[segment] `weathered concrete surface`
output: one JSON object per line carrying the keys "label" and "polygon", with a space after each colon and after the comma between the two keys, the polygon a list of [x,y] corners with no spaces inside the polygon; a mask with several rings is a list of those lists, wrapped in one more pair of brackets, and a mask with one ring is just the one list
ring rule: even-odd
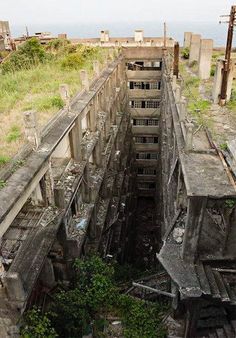
{"label": "weathered concrete surface", "polygon": [[184,35],[184,40],[183,47],[186,48],[190,48],[191,42],[191,38],[193,33],[191,32],[185,32]]}
{"label": "weathered concrete surface", "polygon": [[[222,80],[222,72],[224,59],[222,58],[217,60],[216,70],[215,72],[213,88],[212,93],[213,102],[215,103],[219,103],[219,96],[221,92]],[[226,101],[229,101],[231,96],[232,85],[233,81],[234,66],[234,62],[232,62],[230,66],[230,71],[228,79],[227,90],[227,96]]]}
{"label": "weathered concrete surface", "polygon": [[196,34],[192,34],[191,39],[190,49],[189,62],[190,63],[194,61],[198,61],[199,57],[200,44],[201,36],[202,35]]}
{"label": "weathered concrete surface", "polygon": [[199,56],[198,71],[199,77],[204,80],[209,79],[211,70],[211,63],[213,48],[213,40],[211,39],[201,39],[200,46]]}

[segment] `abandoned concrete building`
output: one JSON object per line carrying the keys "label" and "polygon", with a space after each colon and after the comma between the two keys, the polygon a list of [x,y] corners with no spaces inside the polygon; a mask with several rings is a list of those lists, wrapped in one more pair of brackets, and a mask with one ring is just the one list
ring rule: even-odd
{"label": "abandoned concrete building", "polygon": [[0,51],[7,50],[5,49],[9,50],[10,48],[10,39],[11,35],[9,22],[7,21],[0,21]]}
{"label": "abandoned concrete building", "polygon": [[[67,86],[61,84],[60,91],[66,105],[50,123],[43,133],[39,133],[34,110],[25,113],[25,131],[28,143],[23,154],[23,164],[14,171],[8,170],[5,174],[6,185],[0,190],[1,285],[0,290],[0,337],[17,337],[17,322],[24,310],[33,304],[40,304],[41,295],[52,288],[60,280],[69,280],[72,260],[95,250],[105,257],[110,254],[121,262],[138,259],[145,265],[148,259],[153,265],[165,270],[171,283],[169,293],[176,318],[185,321],[183,337],[236,337],[236,273],[235,186],[207,132],[194,133],[195,127],[187,113],[185,100],[181,95],[181,88],[173,72],[173,62],[174,44],[172,39],[164,49],[163,42],[158,46],[143,40],[142,32],[137,31],[133,44],[122,48],[120,54],[101,71],[95,61],[94,66],[96,77],[89,83],[87,71],[81,71],[83,90],[70,101]],[[102,37],[104,44],[109,43],[108,33],[104,30]],[[232,150],[231,163],[235,155]]]}

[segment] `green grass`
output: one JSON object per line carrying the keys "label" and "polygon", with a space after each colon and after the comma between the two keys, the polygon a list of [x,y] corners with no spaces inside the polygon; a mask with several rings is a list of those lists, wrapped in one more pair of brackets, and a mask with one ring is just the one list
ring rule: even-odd
{"label": "green grass", "polygon": [[[207,114],[208,111],[211,106],[211,102],[207,100],[202,99],[199,90],[199,86],[201,85],[201,81],[199,77],[195,76],[192,76],[186,69],[186,63],[181,63],[180,70],[181,74],[184,79],[184,84],[183,95],[186,97],[187,101],[187,109],[188,111],[194,119],[197,124],[200,125],[207,126],[207,127],[211,126],[211,121],[208,115]],[[195,62],[192,66],[193,68],[197,66],[196,65]]]}
{"label": "green grass", "polygon": [[2,155],[0,155],[0,167],[4,165],[10,161],[10,158],[6,156]]}
{"label": "green grass", "polygon": [[13,126],[12,126],[9,132],[6,137],[6,141],[9,143],[17,141],[21,136],[21,132],[19,127],[15,125]]}
{"label": "green grass", "polygon": [[6,186],[6,182],[2,180],[0,180],[0,190]]}
{"label": "green grass", "polygon": [[233,81],[233,84],[231,96],[230,100],[228,101],[226,105],[229,110],[233,112],[236,112],[236,90],[235,81]]}
{"label": "green grass", "polygon": [[[0,143],[1,145],[0,156],[12,156],[17,153],[25,138],[20,136],[24,134],[23,125],[23,112],[34,109],[37,113],[37,117],[39,128],[42,129],[56,112],[63,107],[63,102],[59,94],[59,86],[62,84],[68,84],[71,98],[81,89],[81,83],[79,73],[80,69],[84,69],[88,71],[90,80],[93,76],[93,61],[98,60],[102,66],[110,51],[99,47],[93,48],[79,45],[75,46],[70,44],[66,45],[56,43],[46,49],[47,57],[42,63],[38,62],[29,68],[21,69],[24,65],[16,71],[12,71],[13,68],[3,74],[0,71]],[[68,65],[64,64],[66,60],[72,58],[73,54],[77,56],[78,60],[75,58],[74,63]]]}

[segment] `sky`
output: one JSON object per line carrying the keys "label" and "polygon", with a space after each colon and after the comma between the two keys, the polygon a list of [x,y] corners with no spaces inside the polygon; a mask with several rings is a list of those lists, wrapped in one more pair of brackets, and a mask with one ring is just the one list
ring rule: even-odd
{"label": "sky", "polygon": [[[163,22],[167,22],[168,31],[168,35],[180,41],[183,39],[183,31],[190,31],[201,34],[206,38],[210,38],[214,39],[216,45],[224,45],[227,31],[227,25],[219,25],[220,15],[229,13],[231,6],[235,3],[231,0],[0,0],[0,20],[5,20],[10,22],[11,31],[13,36],[18,36],[25,34],[27,25],[30,34],[37,32],[47,31],[56,36],[59,33],[67,33],[69,37],[94,37],[99,36],[100,30],[109,29],[111,36],[133,36],[134,29],[144,29],[145,36],[162,36],[163,32]],[[236,34],[234,41],[236,44]]]}
{"label": "sky", "polygon": [[200,22],[211,21],[219,21],[219,15],[228,13],[233,2],[229,0],[0,0],[1,9],[0,20],[7,20],[14,25],[39,24],[55,24],[92,23],[121,22],[166,21],[196,21]]}

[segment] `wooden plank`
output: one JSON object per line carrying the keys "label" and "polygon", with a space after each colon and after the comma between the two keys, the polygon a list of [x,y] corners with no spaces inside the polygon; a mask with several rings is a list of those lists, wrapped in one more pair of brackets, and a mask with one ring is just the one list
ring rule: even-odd
{"label": "wooden plank", "polygon": [[232,328],[229,324],[225,324],[227,325],[224,325],[224,330],[227,338],[235,338],[235,336],[232,330]]}
{"label": "wooden plank", "polygon": [[206,265],[208,266],[205,266],[205,269],[206,275],[208,279],[212,295],[213,298],[221,298],[220,292],[217,284],[212,270],[210,266]]}
{"label": "wooden plank", "polygon": [[214,276],[219,289],[222,300],[222,301],[227,302],[231,301],[230,300],[230,298],[228,294],[222,278],[220,273],[217,271],[213,271]]}
{"label": "wooden plank", "polygon": [[201,261],[196,267],[196,270],[200,284],[201,287],[204,294],[209,295],[211,295],[211,291],[208,279],[205,272],[204,267]]}
{"label": "wooden plank", "polygon": [[218,338],[226,338],[225,333],[224,335],[224,330],[220,328],[221,329],[217,329],[216,331],[217,335]]}
{"label": "wooden plank", "polygon": [[232,327],[236,337],[236,320],[231,320],[231,322],[230,322]]}
{"label": "wooden plank", "polygon": [[173,218],[171,221],[171,222],[163,237],[163,241],[166,241],[169,235],[173,229],[178,218],[181,212],[181,209],[178,209]]}
{"label": "wooden plank", "polygon": [[156,289],[152,288],[148,286],[133,282],[132,285],[136,287],[142,288],[155,293],[167,296],[173,298],[177,297],[176,296],[176,295],[171,293]]}

